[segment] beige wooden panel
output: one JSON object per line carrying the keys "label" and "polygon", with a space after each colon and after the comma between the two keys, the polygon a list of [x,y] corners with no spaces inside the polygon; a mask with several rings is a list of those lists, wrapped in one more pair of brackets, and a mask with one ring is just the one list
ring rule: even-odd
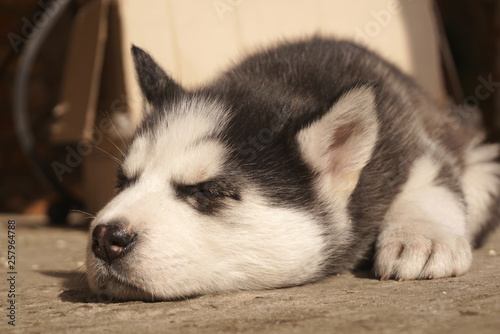
{"label": "beige wooden panel", "polygon": [[329,4],[321,4],[316,1],[312,1],[296,0],[283,2],[274,0],[266,1],[257,0],[250,2],[243,2],[240,6],[236,8],[236,14],[241,27],[242,39],[246,49],[250,50],[261,47],[263,43],[288,38],[305,37],[322,30],[328,31],[327,27],[322,26],[318,14],[327,7],[331,7],[335,0]]}
{"label": "beige wooden panel", "polygon": [[171,27],[172,18],[171,20],[170,2],[162,0],[148,0],[147,2],[135,0],[115,0],[119,8],[122,37],[121,53],[123,58],[124,74],[124,78],[128,101],[129,111],[132,123],[136,124],[141,119],[142,100],[139,88],[136,82],[136,76],[130,51],[132,44],[151,52],[158,63],[175,76],[179,67],[176,40]]}
{"label": "beige wooden panel", "polygon": [[317,33],[356,40],[381,54],[412,76],[437,98],[441,99],[445,96],[441,76],[437,37],[431,10],[431,0],[353,0],[349,1],[333,0],[180,0],[150,0],[146,2],[139,0],[120,0],[120,4],[123,17],[122,26],[124,37],[125,66],[131,72],[126,75],[132,97],[138,93],[128,51],[129,45],[134,43],[149,50],[166,70],[185,85],[192,86],[212,78],[234,60],[240,59],[244,54],[270,43],[288,38],[304,37]]}
{"label": "beige wooden panel", "polygon": [[173,25],[177,38],[177,43],[179,51],[180,65],[179,74],[184,85],[195,86],[214,77],[218,71],[226,69],[232,58],[239,53],[242,48],[242,42],[238,27],[237,18],[227,12],[221,13],[217,6],[217,2],[212,0],[190,1],[171,0],[172,11],[176,15],[172,15]]}

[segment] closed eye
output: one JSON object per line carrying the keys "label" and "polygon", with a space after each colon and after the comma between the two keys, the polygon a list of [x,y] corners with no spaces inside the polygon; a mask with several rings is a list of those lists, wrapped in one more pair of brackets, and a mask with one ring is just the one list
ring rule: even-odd
{"label": "closed eye", "polygon": [[183,190],[183,191],[187,196],[192,197],[196,197],[203,196],[208,198],[212,198],[217,197],[217,193],[212,192],[206,188],[205,183],[195,185],[191,186],[185,186]]}
{"label": "closed eye", "polygon": [[133,177],[128,177],[124,172],[122,168],[117,169],[116,179],[116,183],[115,187],[118,191],[118,192],[122,191],[126,188],[129,187],[135,183],[138,179],[138,175],[137,175]]}
{"label": "closed eye", "polygon": [[203,213],[212,213],[227,203],[224,199],[240,200],[240,196],[237,187],[225,180],[212,180],[192,185],[184,185],[180,184],[174,185],[178,197],[190,204],[199,211]]}
{"label": "closed eye", "polygon": [[228,183],[223,182],[219,181],[208,181],[192,185],[178,185],[176,186],[178,194],[182,197],[183,196],[194,197],[203,196],[207,198],[229,197],[239,201],[239,196],[234,187],[228,187]]}

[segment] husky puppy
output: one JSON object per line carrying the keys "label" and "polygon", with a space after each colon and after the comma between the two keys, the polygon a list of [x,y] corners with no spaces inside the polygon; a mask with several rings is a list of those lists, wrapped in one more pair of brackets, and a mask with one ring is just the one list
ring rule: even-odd
{"label": "husky puppy", "polygon": [[379,278],[405,280],[448,277],[465,274],[471,264],[471,248],[480,245],[499,221],[500,173],[499,146],[482,144],[483,133],[469,124],[468,113],[442,109],[408,77],[373,53],[353,43],[314,36],[305,40],[284,43],[250,56],[207,85],[197,89],[186,90],[165,73],[146,52],[136,47],[132,48],[139,83],[146,103],[144,120],[131,141],[118,171],[118,194],[97,216],[91,225],[87,254],[88,279],[92,290],[117,300],[166,300],[227,290],[277,288],[313,282],[335,273],[351,270],[365,260],[372,260],[374,273]]}

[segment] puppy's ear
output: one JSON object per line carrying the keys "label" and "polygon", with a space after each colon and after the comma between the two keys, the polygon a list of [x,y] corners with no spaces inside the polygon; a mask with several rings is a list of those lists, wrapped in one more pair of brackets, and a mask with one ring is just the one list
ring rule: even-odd
{"label": "puppy's ear", "polygon": [[358,182],[361,171],[369,161],[377,141],[378,127],[374,88],[363,86],[351,90],[346,93],[319,119],[299,131],[296,138],[298,142],[301,154],[304,160],[314,172],[320,175],[323,190],[348,199]]}
{"label": "puppy's ear", "polygon": [[149,54],[140,48],[134,45],[131,49],[138,80],[142,93],[148,103],[154,107],[158,108],[165,104],[170,102],[183,92],[183,88],[167,75],[163,69],[159,66]]}

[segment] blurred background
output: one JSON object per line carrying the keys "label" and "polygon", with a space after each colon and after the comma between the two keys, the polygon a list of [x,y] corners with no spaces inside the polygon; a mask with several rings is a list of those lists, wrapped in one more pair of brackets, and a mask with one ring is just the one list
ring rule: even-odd
{"label": "blurred background", "polygon": [[[480,107],[488,132],[488,140],[500,142],[500,0],[387,0],[315,1],[206,0],[190,1],[161,0],[149,1],[119,0],[83,0],[70,2],[42,44],[31,68],[26,99],[29,128],[34,138],[34,149],[41,162],[54,174],[73,199],[69,201],[36,173],[20,146],[12,113],[13,103],[13,85],[35,25],[44,25],[50,11],[63,4],[64,0],[0,0],[0,166],[0,212],[39,214],[50,213],[55,222],[64,222],[67,211],[72,208],[95,213],[112,194],[114,161],[108,154],[116,156],[140,118],[137,111],[138,99],[128,52],[131,42],[146,47],[173,76],[188,85],[209,79],[233,59],[261,44],[288,36],[303,36],[316,32],[354,39],[378,51],[416,78],[443,105],[468,103]],[[89,148],[98,147],[90,153]]]}

